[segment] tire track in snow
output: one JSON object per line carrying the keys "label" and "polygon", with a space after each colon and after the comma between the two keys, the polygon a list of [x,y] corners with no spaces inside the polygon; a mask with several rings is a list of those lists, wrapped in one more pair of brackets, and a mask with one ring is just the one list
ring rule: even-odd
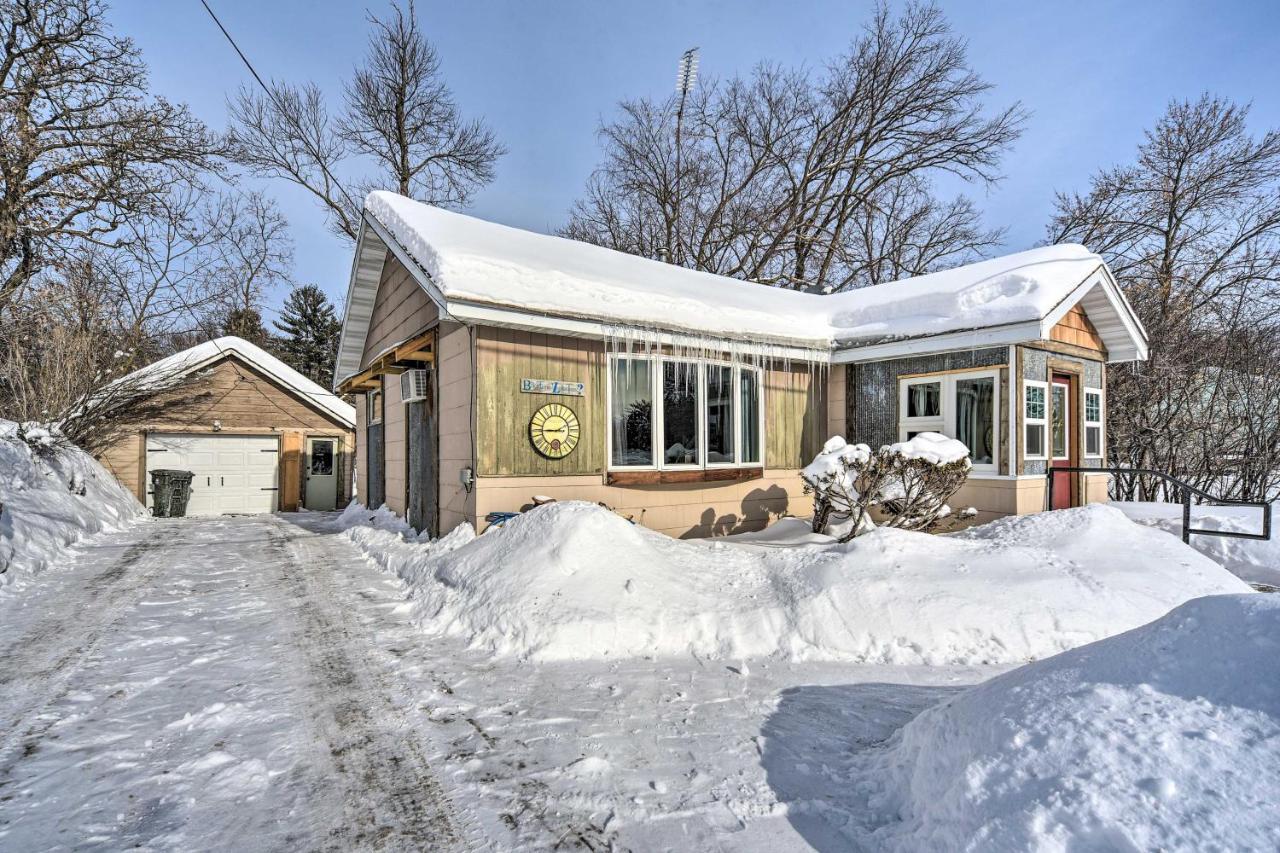
{"label": "tire track in snow", "polygon": [[287,533],[280,522],[269,547],[291,553],[282,583],[295,604],[300,636],[297,646],[305,658],[309,674],[311,723],[333,769],[343,817],[342,824],[332,830],[329,837],[335,848],[443,851],[471,846],[431,766],[415,723],[393,702],[389,675],[382,664],[360,650],[369,640],[344,600],[350,593],[336,589],[329,573],[342,559],[361,559],[356,551],[337,558],[324,537],[292,527]]}
{"label": "tire track in snow", "polygon": [[[66,685],[113,626],[135,606],[164,568],[163,561],[147,558],[169,534],[158,529],[145,538],[125,546],[122,554],[96,575],[86,578],[81,587],[73,587],[76,578],[61,578],[64,589],[75,588],[83,591],[76,595],[44,595],[44,601],[57,605],[0,652],[0,753],[0,793],[7,784],[16,765],[39,749],[42,738],[58,719],[37,712],[54,701],[66,690]],[[90,548],[112,547],[104,543]]]}

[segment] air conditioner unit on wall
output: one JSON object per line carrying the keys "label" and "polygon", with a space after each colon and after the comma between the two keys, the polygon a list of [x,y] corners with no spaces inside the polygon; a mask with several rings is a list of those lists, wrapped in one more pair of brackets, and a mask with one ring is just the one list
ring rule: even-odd
{"label": "air conditioner unit on wall", "polygon": [[410,369],[400,375],[402,401],[407,403],[426,399],[429,395],[430,381],[430,371],[426,369]]}

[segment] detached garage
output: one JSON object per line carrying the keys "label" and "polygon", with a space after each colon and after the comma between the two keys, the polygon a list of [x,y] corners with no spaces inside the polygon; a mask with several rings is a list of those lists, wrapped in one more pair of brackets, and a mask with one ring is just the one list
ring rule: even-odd
{"label": "detached garage", "polygon": [[122,425],[99,460],[144,503],[151,506],[149,471],[157,469],[189,470],[194,473],[187,514],[201,516],[310,509],[321,511],[343,507],[351,498],[355,411],[351,406],[258,347],[237,337],[223,337],[166,358],[119,381],[158,389],[140,406],[137,421]]}

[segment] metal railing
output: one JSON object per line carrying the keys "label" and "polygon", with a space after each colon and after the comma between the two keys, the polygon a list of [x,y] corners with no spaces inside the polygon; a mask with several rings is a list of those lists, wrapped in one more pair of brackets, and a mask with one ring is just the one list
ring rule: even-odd
{"label": "metal railing", "polygon": [[[1050,467],[1047,472],[1047,506],[1052,509],[1055,474],[1083,474],[1137,475],[1157,477],[1179,489],[1182,496],[1182,541],[1189,544],[1189,539],[1192,534],[1267,541],[1271,539],[1271,503],[1264,501],[1236,501],[1219,499],[1167,473],[1150,469],[1066,466]],[[1192,496],[1200,499],[1199,505],[1260,508],[1263,513],[1262,533],[1246,533],[1233,531],[1197,529],[1191,527]]]}

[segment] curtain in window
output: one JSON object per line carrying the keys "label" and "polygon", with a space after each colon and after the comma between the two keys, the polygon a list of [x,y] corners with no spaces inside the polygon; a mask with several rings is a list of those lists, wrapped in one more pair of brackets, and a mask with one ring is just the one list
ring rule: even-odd
{"label": "curtain in window", "polygon": [[957,406],[956,423],[957,439],[969,448],[972,462],[976,464],[992,464],[994,460],[994,379],[988,378],[959,380],[956,384],[956,402]]}
{"label": "curtain in window", "polygon": [[916,383],[908,386],[908,417],[936,417],[940,415],[940,383]]}

